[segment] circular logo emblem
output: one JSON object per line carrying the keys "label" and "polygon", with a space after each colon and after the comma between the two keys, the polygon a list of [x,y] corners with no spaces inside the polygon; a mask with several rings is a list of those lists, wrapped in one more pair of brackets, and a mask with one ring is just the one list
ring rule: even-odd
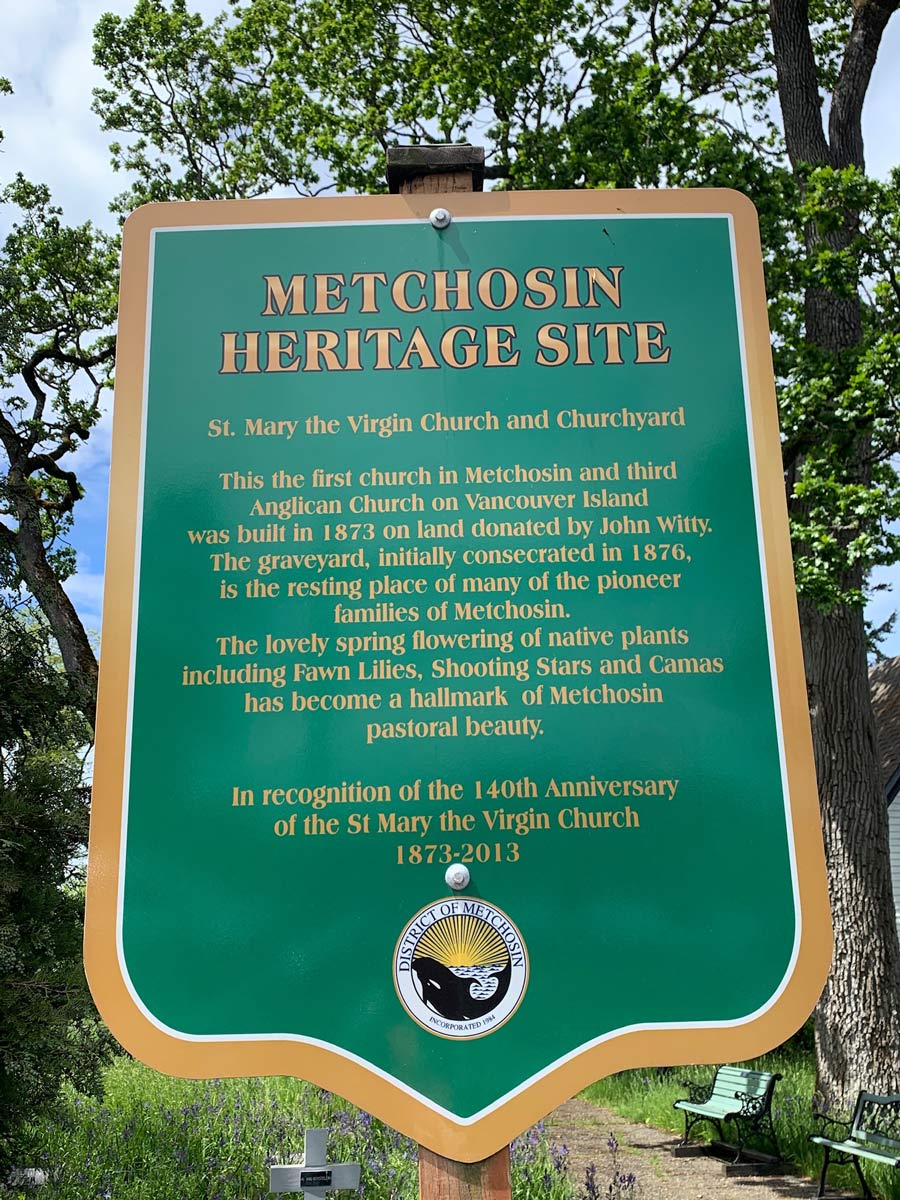
{"label": "circular logo emblem", "polygon": [[528,957],[521,934],[509,917],[495,906],[478,899],[458,897],[435,901],[420,910],[407,924],[399,938],[394,955],[393,971],[398,994],[409,1015],[428,1031],[444,1037],[469,1039],[487,1035],[504,1024],[518,1008],[528,984]]}

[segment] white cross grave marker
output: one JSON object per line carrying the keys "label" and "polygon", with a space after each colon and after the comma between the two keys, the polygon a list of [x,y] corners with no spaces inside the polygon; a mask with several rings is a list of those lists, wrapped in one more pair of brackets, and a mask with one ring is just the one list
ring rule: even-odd
{"label": "white cross grave marker", "polygon": [[304,1134],[304,1154],[301,1164],[278,1164],[270,1167],[269,1184],[269,1193],[300,1193],[305,1196],[322,1200],[328,1191],[349,1190],[359,1190],[361,1164],[348,1163],[328,1164],[326,1160],[326,1143],[327,1131],[323,1129],[307,1129]]}

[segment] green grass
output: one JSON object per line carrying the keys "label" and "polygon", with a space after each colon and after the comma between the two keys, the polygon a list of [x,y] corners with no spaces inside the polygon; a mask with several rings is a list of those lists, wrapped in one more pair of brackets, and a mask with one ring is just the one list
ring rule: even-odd
{"label": "green grass", "polygon": [[[18,1198],[55,1200],[261,1200],[268,1195],[268,1164],[296,1160],[302,1153],[304,1128],[327,1128],[329,1160],[361,1162],[363,1200],[415,1200],[418,1194],[417,1148],[412,1141],[330,1093],[297,1080],[283,1078],[198,1081],[181,1080],[162,1075],[122,1057],[106,1071],[103,1097],[95,1100],[64,1088],[55,1114],[24,1129],[15,1157],[19,1165],[44,1169],[50,1181],[37,1192],[12,1192]],[[569,1176],[566,1148],[552,1146],[540,1126],[515,1141],[511,1158],[514,1200],[575,1200],[580,1190]]]}
{"label": "green grass", "polygon": [[[292,1078],[192,1081],[163,1076],[124,1057],[106,1071],[103,1097],[95,1100],[65,1088],[54,1116],[26,1127],[16,1156],[19,1165],[42,1167],[50,1181],[41,1191],[11,1195],[48,1200],[262,1200],[267,1194],[268,1164],[295,1159],[302,1153],[303,1129],[322,1126],[329,1131],[329,1159],[362,1163],[362,1200],[416,1200],[418,1179],[416,1146],[409,1139],[329,1093]],[[612,1109],[630,1121],[681,1132],[684,1119],[671,1105],[686,1093],[677,1080],[709,1080],[713,1067],[679,1067],[664,1075],[652,1069],[631,1070],[599,1081],[581,1093],[587,1101]],[[781,1073],[772,1111],[784,1154],[807,1176],[818,1176],[822,1152],[810,1143],[814,1067],[811,1054],[785,1048],[745,1065]],[[565,1147],[554,1147],[539,1126],[513,1143],[513,1200],[578,1200],[579,1196],[606,1196],[610,1163],[600,1163],[589,1187],[569,1176]],[[865,1165],[864,1169],[876,1194],[886,1200],[900,1200],[900,1173]],[[831,1169],[830,1185],[858,1189],[852,1168]],[[648,1178],[637,1182],[652,1187],[652,1166],[648,1164]]]}
{"label": "green grass", "polygon": [[[822,1164],[822,1149],[807,1141],[809,1134],[820,1130],[812,1118],[815,1075],[814,1059],[810,1052],[783,1046],[779,1051],[739,1065],[782,1074],[784,1078],[776,1084],[773,1102],[773,1118],[783,1155],[804,1175],[817,1179]],[[584,1099],[612,1110],[627,1120],[681,1133],[684,1128],[683,1114],[672,1109],[674,1101],[687,1095],[679,1080],[709,1081],[714,1067],[691,1066],[673,1068],[667,1075],[648,1068],[627,1071],[602,1079],[581,1092]],[[900,1172],[864,1162],[863,1169],[873,1191],[883,1200],[900,1200]],[[829,1187],[860,1191],[853,1167],[830,1167],[828,1177]],[[715,1134],[712,1125],[698,1125],[691,1136],[708,1139]],[[757,1148],[771,1152],[771,1145],[762,1139]]]}

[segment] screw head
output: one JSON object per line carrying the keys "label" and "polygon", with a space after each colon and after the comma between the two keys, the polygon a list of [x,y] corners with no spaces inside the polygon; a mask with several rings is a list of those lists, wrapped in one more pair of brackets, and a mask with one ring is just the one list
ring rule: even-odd
{"label": "screw head", "polygon": [[447,209],[438,207],[434,209],[430,214],[429,220],[434,228],[440,230],[446,229],[451,223],[452,219],[451,215]]}
{"label": "screw head", "polygon": [[450,888],[458,891],[463,889],[470,883],[470,873],[468,869],[464,864],[459,863],[455,863],[450,865],[445,873],[445,881]]}

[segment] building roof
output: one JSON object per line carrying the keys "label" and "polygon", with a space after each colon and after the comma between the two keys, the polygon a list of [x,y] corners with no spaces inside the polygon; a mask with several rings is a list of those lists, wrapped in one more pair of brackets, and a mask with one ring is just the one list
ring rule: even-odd
{"label": "building roof", "polygon": [[869,670],[869,677],[872,706],[877,730],[879,761],[887,797],[889,804],[900,787],[900,656],[880,661]]}

